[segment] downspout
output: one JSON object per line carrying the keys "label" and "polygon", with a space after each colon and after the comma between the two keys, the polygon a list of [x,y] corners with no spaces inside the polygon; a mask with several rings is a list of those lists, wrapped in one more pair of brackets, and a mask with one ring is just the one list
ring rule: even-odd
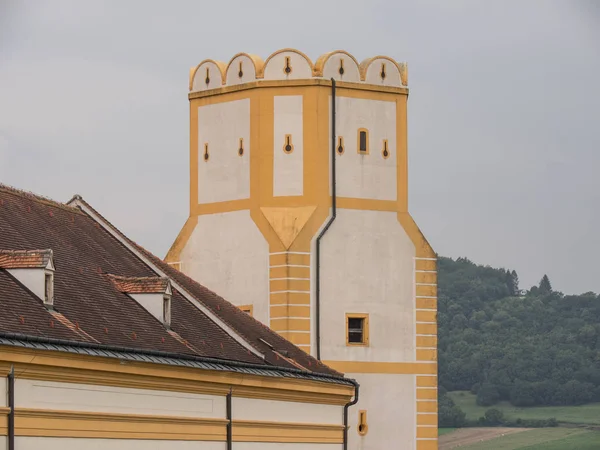
{"label": "downspout", "polygon": [[355,392],[354,399],[348,403],[344,406],[343,419],[344,430],[343,431],[343,450],[348,450],[348,412],[349,408],[357,403],[359,398],[359,384],[354,380],[348,380],[351,381],[355,388]]}
{"label": "downspout", "polygon": [[15,386],[14,370],[14,366],[11,367],[11,371],[8,375],[8,406],[10,409],[8,417],[8,450],[15,450],[15,400],[14,396]]}
{"label": "downspout", "polygon": [[227,427],[227,450],[232,450],[232,390],[230,387],[230,390],[226,397],[226,419],[228,420]]}
{"label": "downspout", "polygon": [[315,297],[316,321],[316,358],[321,361],[321,344],[320,321],[320,241],[331,225],[336,218],[336,155],[335,151],[336,147],[336,83],[334,78],[331,78],[332,85],[331,86],[331,184],[332,206],[332,214],[325,226],[316,239],[316,293]]}

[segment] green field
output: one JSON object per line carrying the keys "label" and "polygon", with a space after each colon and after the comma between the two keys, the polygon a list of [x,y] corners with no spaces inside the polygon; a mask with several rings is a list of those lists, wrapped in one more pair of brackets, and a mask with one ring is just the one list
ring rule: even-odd
{"label": "green field", "polygon": [[475,420],[484,415],[487,409],[494,408],[501,410],[507,419],[543,419],[554,418],[560,422],[565,422],[577,424],[600,424],[600,403],[592,403],[580,406],[558,406],[554,407],[550,406],[521,408],[513,406],[508,402],[502,402],[490,407],[484,407],[476,405],[476,396],[467,391],[455,391],[447,393],[454,401],[466,414],[468,420]]}
{"label": "green field", "polygon": [[461,448],[467,450],[596,450],[600,448],[600,432],[571,428],[544,428],[540,429],[531,430],[493,439]]}
{"label": "green field", "polygon": [[438,431],[438,436],[443,436],[441,435],[447,434],[451,432],[455,431],[455,428],[439,428]]}

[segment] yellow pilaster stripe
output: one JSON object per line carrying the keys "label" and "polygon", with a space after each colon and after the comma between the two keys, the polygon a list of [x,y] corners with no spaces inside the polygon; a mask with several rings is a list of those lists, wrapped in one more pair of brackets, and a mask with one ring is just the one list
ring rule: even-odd
{"label": "yellow pilaster stripe", "polygon": [[438,444],[437,440],[418,440],[417,443],[417,450],[438,450]]}

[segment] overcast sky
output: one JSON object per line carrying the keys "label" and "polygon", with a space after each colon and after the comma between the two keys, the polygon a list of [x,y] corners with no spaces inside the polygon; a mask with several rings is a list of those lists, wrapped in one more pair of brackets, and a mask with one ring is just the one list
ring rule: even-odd
{"label": "overcast sky", "polygon": [[438,254],[455,257],[463,255],[479,263],[518,270],[523,289],[532,286],[547,272],[555,289],[571,294],[600,289],[600,176],[600,1],[447,0],[406,2],[397,0],[207,1],[48,1],[0,0],[0,182],[66,201],[77,192],[133,239],[163,258],[188,216],[189,182],[189,125],[187,92],[189,68],[207,57],[226,61],[241,50],[266,57],[279,48],[294,46],[314,59],[324,52],[344,48],[360,60],[381,53],[409,63],[409,110],[410,211]]}

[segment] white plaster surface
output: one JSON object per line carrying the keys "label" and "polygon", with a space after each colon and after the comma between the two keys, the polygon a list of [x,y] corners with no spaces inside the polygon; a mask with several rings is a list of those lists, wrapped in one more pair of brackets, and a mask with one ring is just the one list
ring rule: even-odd
{"label": "white plaster surface", "polygon": [[273,443],[251,442],[234,442],[233,446],[235,450],[342,450],[342,444],[326,444],[304,443]]}
{"label": "white plaster surface", "polygon": [[164,391],[69,383],[22,379],[17,378],[15,382],[15,396],[17,408],[32,408],[56,410],[135,414],[191,417],[222,418],[226,416],[225,410],[226,406],[225,397],[220,396]]}
{"label": "white plaster surface", "polygon": [[[202,106],[198,108],[198,200],[201,204],[249,198],[250,191],[250,99],[243,99],[222,103]],[[240,137],[243,139],[244,154],[240,157],[238,153]],[[208,143],[209,161],[204,161],[205,143]]]}
{"label": "white plaster surface", "polygon": [[6,407],[7,405],[8,386],[8,382],[6,377],[0,377],[0,407]]}
{"label": "white plaster surface", "polygon": [[263,323],[269,324],[269,251],[267,242],[253,221],[248,210],[198,216],[197,224],[180,256],[184,273],[236,305],[253,304],[253,316]]}
{"label": "white plaster surface", "polygon": [[[369,211],[338,209],[337,218],[321,242],[321,352],[322,360],[394,362],[416,360],[415,321],[414,245],[398,221],[396,212]],[[370,346],[346,346],[346,313],[369,313]]]}
{"label": "white plaster surface", "polygon": [[88,450],[226,450],[226,442],[192,441],[146,440],[124,439],[105,439],[71,438],[31,437],[17,436],[15,440],[15,447],[19,450],[79,450],[83,449]]}
{"label": "white plaster surface", "polygon": [[[343,136],[345,150],[343,154],[339,155],[336,150],[337,190],[337,195],[341,197],[361,198],[383,200],[397,200],[396,102],[360,99],[338,96],[336,100],[337,115],[336,128],[336,136]],[[369,155],[358,154],[358,131],[361,127],[368,129],[369,149]],[[388,149],[390,156],[385,160],[382,155],[383,143],[384,138],[388,140]]]}
{"label": "white plaster surface", "polygon": [[41,268],[23,268],[18,269],[8,269],[6,270],[37,296],[40,300],[44,301],[45,297],[45,270]]}
{"label": "white plaster surface", "polygon": [[[238,55],[231,63],[228,68],[226,75],[226,85],[235,85],[255,81],[256,77],[256,72],[253,61],[247,55]],[[242,71],[243,75],[240,79],[239,75],[240,63],[242,64]]]}
{"label": "white plaster surface", "polygon": [[321,424],[342,425],[342,419],[343,407],[334,405],[328,405],[309,403],[290,402],[271,400],[256,399],[233,397],[232,402],[232,406],[233,420],[251,420],[277,422]]}
{"label": "white plaster surface", "polygon": [[[356,374],[348,373],[347,377],[356,379],[360,385],[360,391],[359,402],[349,409],[349,450],[376,450],[389,449],[416,450],[416,375],[384,374]],[[359,410],[367,410],[368,433],[364,436],[360,436],[357,429]]]}
{"label": "white plaster surface", "polygon": [[0,436],[0,450],[6,450],[8,447],[8,437],[6,436]]}
{"label": "white plaster surface", "polygon": [[[394,63],[384,58],[382,58],[373,60],[367,70],[365,83],[383,86],[393,86],[400,87],[402,86],[401,82],[400,73],[398,69]],[[385,64],[385,70],[386,76],[383,80],[380,75],[381,74],[382,64]]]}
{"label": "white plaster surface", "polygon": [[145,309],[151,314],[158,320],[162,323],[163,321],[163,302],[164,296],[163,294],[149,293],[144,293],[140,294],[129,294],[135,300]]}
{"label": "white plaster surface", "polygon": [[[333,53],[326,62],[323,69],[323,78],[328,79],[334,78],[334,80],[352,82],[360,82],[360,75],[359,68],[355,61],[347,55],[343,53]],[[339,72],[340,64],[340,60],[343,60],[343,66],[344,72],[341,76]]]}
{"label": "white plaster surface", "polygon": [[[303,96],[274,96],[274,169],[273,196],[303,196]],[[283,149],[286,143],[287,134],[291,135],[291,141],[293,148],[292,153],[286,153]]]}
{"label": "white plaster surface", "polygon": [[[303,56],[294,52],[282,52],[270,59],[265,66],[264,71],[264,79],[267,80],[294,79],[303,79],[312,78],[312,68]],[[286,74],[284,71],[286,57],[290,57],[290,65],[292,69],[291,74]]]}
{"label": "white plaster surface", "polygon": [[[217,65],[213,62],[207,61],[202,64],[195,73],[192,85],[192,92],[208,90],[218,88],[222,86],[223,82],[221,73]],[[205,82],[207,68],[209,71],[209,75],[210,81],[208,85]]]}

